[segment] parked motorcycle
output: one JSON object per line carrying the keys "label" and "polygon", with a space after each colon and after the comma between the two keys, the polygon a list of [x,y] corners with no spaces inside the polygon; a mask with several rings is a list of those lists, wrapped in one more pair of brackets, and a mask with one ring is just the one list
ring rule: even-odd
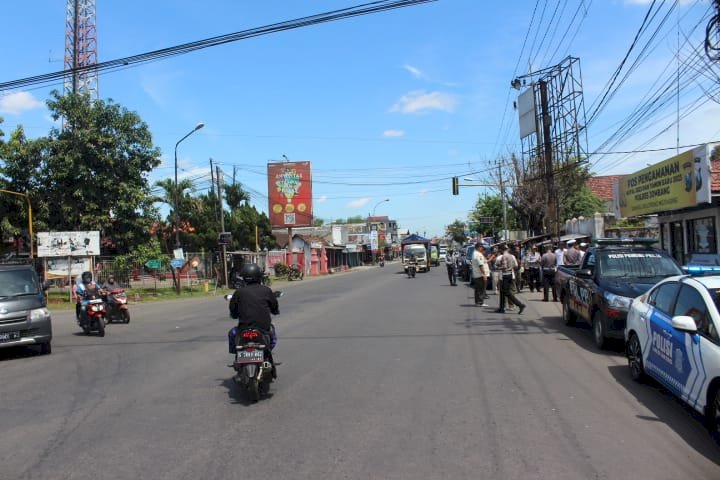
{"label": "parked motorcycle", "polygon": [[414,278],[416,275],[416,266],[413,264],[409,264],[407,270],[408,278]]}
{"label": "parked motorcycle", "polygon": [[105,302],[97,295],[88,295],[80,299],[84,313],[81,311],[78,320],[78,324],[86,335],[96,331],[100,337],[105,337],[106,313]]}
{"label": "parked motorcycle", "polygon": [[[237,374],[232,378],[237,384],[245,388],[254,402],[267,395],[272,381],[277,378],[276,366],[270,349],[273,344],[273,339],[269,332],[264,332],[257,328],[251,327],[238,328],[235,337],[235,359],[231,366]],[[274,291],[275,297],[282,297],[282,292]],[[225,295],[226,300],[231,300],[232,295]]]}
{"label": "parked motorcycle", "polygon": [[296,265],[294,264],[289,267],[288,272],[288,281],[297,280],[302,280],[304,277],[304,272]]}
{"label": "parked motorcycle", "polygon": [[113,323],[116,321],[126,324],[130,322],[129,308],[127,295],[124,289],[115,289],[109,292],[108,291],[106,302],[107,308],[106,317],[109,323]]}

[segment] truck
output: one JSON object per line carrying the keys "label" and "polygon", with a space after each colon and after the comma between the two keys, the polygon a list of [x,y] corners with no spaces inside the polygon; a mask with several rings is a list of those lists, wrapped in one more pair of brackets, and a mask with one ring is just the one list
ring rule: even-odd
{"label": "truck", "polygon": [[425,272],[429,271],[430,265],[430,240],[424,238],[418,235],[412,234],[401,242],[402,265],[405,272],[407,272],[408,265],[408,261],[411,255],[415,255],[417,262],[417,268],[419,272]]}
{"label": "truck", "polygon": [[666,277],[683,274],[682,269],[671,255],[664,251],[653,248],[654,239],[598,239],[595,246],[589,248],[578,266],[558,266],[554,281],[562,306],[562,317],[566,325],[573,326],[579,321],[585,322],[592,327],[594,342],[599,349],[606,349],[610,339],[624,340],[624,331],[628,312],[634,298],[645,293],[655,284]]}

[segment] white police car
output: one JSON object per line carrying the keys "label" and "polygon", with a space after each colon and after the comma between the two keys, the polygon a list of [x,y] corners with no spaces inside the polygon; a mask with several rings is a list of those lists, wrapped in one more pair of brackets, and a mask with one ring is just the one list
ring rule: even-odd
{"label": "white police car", "polygon": [[[631,377],[640,382],[646,374],[654,378],[693,408],[706,416],[711,433],[717,438],[720,434],[720,267],[685,267],[690,274],[670,277],[658,283],[646,293],[633,301],[628,315],[625,331],[626,349]],[[715,273],[711,276],[694,276],[702,273]]]}

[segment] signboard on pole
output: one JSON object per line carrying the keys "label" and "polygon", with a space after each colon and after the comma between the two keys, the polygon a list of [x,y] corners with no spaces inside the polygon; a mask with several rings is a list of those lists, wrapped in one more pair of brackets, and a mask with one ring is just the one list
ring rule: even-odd
{"label": "signboard on pole", "polygon": [[370,232],[370,240],[371,250],[374,252],[378,250],[378,233],[376,230]]}
{"label": "signboard on pole", "polygon": [[269,163],[267,172],[268,178],[268,197],[269,201],[268,210],[271,224],[273,228],[287,228],[307,226],[312,226],[312,190],[311,163],[307,162],[287,162]]}
{"label": "signboard on pole", "polygon": [[72,232],[37,232],[37,257],[74,257],[95,256],[100,254],[100,238],[99,231],[76,231]]}

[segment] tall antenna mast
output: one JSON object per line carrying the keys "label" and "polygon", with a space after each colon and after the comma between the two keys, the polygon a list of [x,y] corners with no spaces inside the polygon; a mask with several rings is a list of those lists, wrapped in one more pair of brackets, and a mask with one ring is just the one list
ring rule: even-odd
{"label": "tall antenna mast", "polygon": [[98,80],[97,69],[87,68],[98,64],[97,49],[96,12],[95,0],[67,0],[66,9],[65,59],[64,57],[65,71],[69,73],[65,76],[64,87],[65,93],[87,93],[96,98],[98,97]]}

